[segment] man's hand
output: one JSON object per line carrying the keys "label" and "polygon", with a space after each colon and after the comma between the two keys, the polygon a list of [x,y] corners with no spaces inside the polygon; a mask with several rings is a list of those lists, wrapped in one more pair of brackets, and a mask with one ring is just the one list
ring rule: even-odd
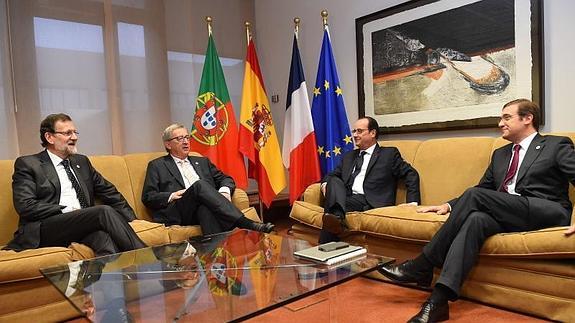
{"label": "man's hand", "polygon": [[225,192],[220,192],[227,200],[231,202],[231,195],[229,193]]}
{"label": "man's hand", "polygon": [[431,206],[421,207],[417,209],[417,211],[418,213],[435,212],[440,215],[447,214],[450,210],[449,205],[447,203],[437,206]]}
{"label": "man's hand", "polygon": [[568,236],[575,233],[575,224],[572,225],[564,232],[565,236]]}
{"label": "man's hand", "polygon": [[170,196],[168,203],[169,203],[176,200],[180,199],[183,195],[185,193],[186,189],[183,189],[172,193]]}

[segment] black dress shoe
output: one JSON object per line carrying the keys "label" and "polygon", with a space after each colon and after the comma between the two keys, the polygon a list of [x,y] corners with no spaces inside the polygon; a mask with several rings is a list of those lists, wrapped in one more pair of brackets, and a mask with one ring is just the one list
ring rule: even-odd
{"label": "black dress shoe", "polygon": [[408,323],[419,323],[438,322],[445,321],[449,319],[449,308],[448,303],[437,304],[428,300],[422,306],[420,312],[409,320]]}
{"label": "black dress shoe", "polygon": [[419,286],[424,287],[430,287],[433,277],[433,271],[417,271],[409,269],[410,265],[410,261],[406,261],[399,265],[394,265],[387,267],[384,265],[377,269],[379,273],[392,280],[397,282],[404,283],[414,283]]}
{"label": "black dress shoe", "polygon": [[249,229],[254,230],[252,231],[257,231],[265,233],[269,233],[273,231],[275,227],[275,225],[271,223],[263,223],[253,222],[253,223]]}
{"label": "black dress shoe", "polygon": [[325,213],[322,217],[323,229],[333,234],[338,235],[342,234],[343,232],[348,230],[348,227],[344,219],[339,217],[334,214],[330,213]]}

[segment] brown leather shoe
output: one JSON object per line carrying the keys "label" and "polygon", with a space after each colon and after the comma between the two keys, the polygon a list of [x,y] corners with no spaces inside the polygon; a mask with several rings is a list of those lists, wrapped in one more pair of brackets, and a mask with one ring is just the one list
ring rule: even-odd
{"label": "brown leather shoe", "polygon": [[348,230],[348,227],[345,221],[345,219],[343,219],[333,214],[329,213],[324,213],[323,217],[322,215],[323,228],[327,231],[336,235],[339,235]]}

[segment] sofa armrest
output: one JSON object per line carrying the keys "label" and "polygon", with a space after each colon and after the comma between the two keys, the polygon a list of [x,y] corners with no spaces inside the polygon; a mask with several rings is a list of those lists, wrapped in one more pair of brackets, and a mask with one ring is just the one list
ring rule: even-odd
{"label": "sofa armrest", "polygon": [[239,188],[236,188],[232,197],[232,203],[241,210],[243,210],[247,208],[249,208],[249,199],[247,193],[243,190]]}
{"label": "sofa armrest", "polygon": [[324,197],[322,193],[321,192],[321,184],[319,183],[315,183],[307,187],[303,195],[303,201],[307,202],[314,205],[323,206],[324,202]]}

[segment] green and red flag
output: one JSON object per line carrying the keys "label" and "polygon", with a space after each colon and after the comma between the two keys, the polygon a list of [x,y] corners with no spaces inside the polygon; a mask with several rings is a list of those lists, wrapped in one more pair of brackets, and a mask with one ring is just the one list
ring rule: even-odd
{"label": "green and red flag", "polygon": [[243,157],[238,148],[238,127],[222,69],[213,38],[210,33],[196,105],[195,113],[190,135],[190,141],[191,149],[210,159],[221,171],[232,177],[239,188],[247,189],[247,176]]}

